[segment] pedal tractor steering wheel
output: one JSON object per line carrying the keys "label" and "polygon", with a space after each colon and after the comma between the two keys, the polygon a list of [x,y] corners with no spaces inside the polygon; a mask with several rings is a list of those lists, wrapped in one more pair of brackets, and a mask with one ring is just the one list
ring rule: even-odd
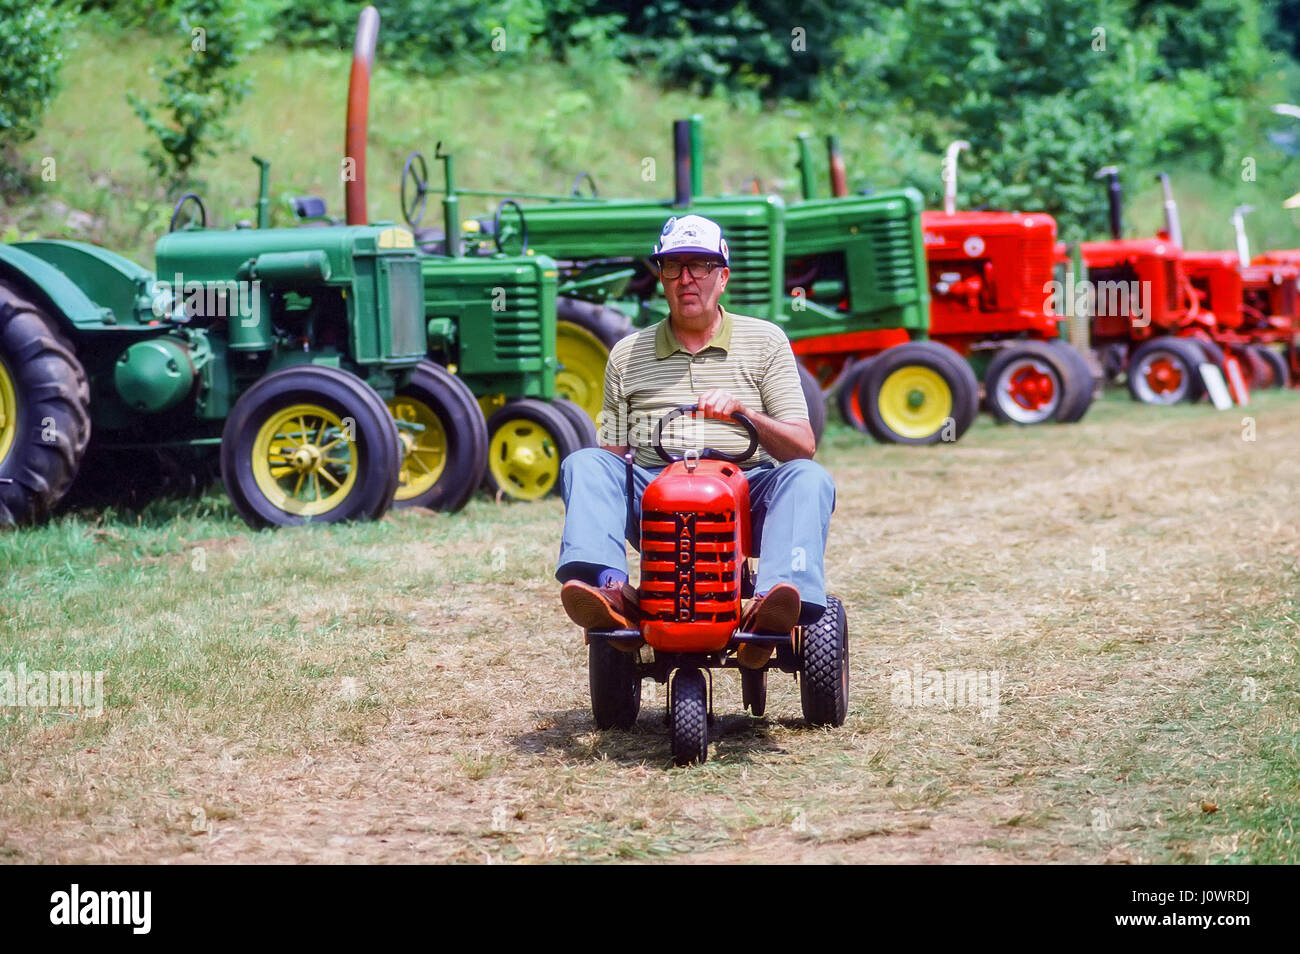
{"label": "pedal tractor steering wheel", "polygon": [[[734,412],[731,417],[745,428],[748,434],[750,443],[743,453],[736,455],[730,455],[712,448],[705,448],[700,451],[699,459],[707,459],[722,460],[737,464],[753,455],[757,449],[759,444],[756,428],[750,418],[739,412]],[[664,461],[670,463],[682,460],[684,456],[673,456],[666,452],[662,443],[665,426],[678,417],[698,411],[698,404],[678,406],[660,418],[655,437],[655,450]]]}

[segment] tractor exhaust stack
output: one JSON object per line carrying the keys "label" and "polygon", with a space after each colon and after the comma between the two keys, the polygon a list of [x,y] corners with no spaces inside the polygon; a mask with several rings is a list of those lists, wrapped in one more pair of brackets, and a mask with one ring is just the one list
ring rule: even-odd
{"label": "tractor exhaust stack", "polygon": [[1164,197],[1164,206],[1166,231],[1172,242],[1181,248],[1183,244],[1177,205],[1172,193],[1168,175],[1162,172],[1157,177],[1161,183]]}
{"label": "tractor exhaust stack", "polygon": [[[374,6],[366,6],[359,15],[349,85],[345,139],[345,194],[346,222],[351,225],[365,224],[368,220],[366,197],[366,159],[370,82],[379,25],[379,14]],[[351,164],[350,170],[346,165],[349,160]]]}
{"label": "tractor exhaust stack", "polygon": [[1119,166],[1110,165],[1102,168],[1093,176],[1098,179],[1108,179],[1108,195],[1110,226],[1112,238],[1118,240],[1122,238],[1122,189],[1119,178]]}
{"label": "tractor exhaust stack", "polygon": [[943,163],[942,176],[945,184],[944,199],[944,213],[953,214],[956,210],[957,176],[958,155],[961,151],[970,149],[970,142],[962,140],[958,140],[950,144],[946,151]]}
{"label": "tractor exhaust stack", "polygon": [[1234,228],[1236,239],[1236,247],[1241,265],[1247,267],[1250,263],[1249,241],[1245,229],[1245,216],[1254,211],[1254,207],[1250,205],[1239,205],[1234,209],[1230,220]]}
{"label": "tractor exhaust stack", "polygon": [[832,197],[843,197],[848,195],[847,176],[845,164],[842,156],[838,137],[832,134],[827,136],[827,144],[829,168],[830,187]]}
{"label": "tractor exhaust stack", "polygon": [[692,137],[691,120],[674,120],[673,132],[674,146],[675,195],[674,204],[679,207],[690,206],[692,199]]}

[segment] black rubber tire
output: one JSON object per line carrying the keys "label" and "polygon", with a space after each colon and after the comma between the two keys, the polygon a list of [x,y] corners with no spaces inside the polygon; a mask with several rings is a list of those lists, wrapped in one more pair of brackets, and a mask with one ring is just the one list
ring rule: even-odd
{"label": "black rubber tire", "polygon": [[[858,397],[868,431],[880,442],[919,445],[940,443],[951,432],[951,440],[959,440],[973,421],[978,409],[978,382],[968,362],[948,346],[932,341],[914,341],[890,348],[875,357],[858,380]],[[925,435],[910,436],[894,431],[883,419],[879,404],[881,388],[893,373],[910,366],[920,366],[935,372],[943,379],[951,395],[950,430],[947,417],[942,426]]]}
{"label": "black rubber tire", "polygon": [[1068,382],[1066,397],[1057,413],[1056,420],[1061,423],[1076,423],[1086,415],[1094,399],[1097,381],[1094,379],[1092,367],[1087,357],[1065,339],[1055,338],[1048,341],[1048,345],[1064,355],[1068,367],[1073,370],[1072,379]]}
{"label": "black rubber tire", "polygon": [[805,720],[812,725],[841,726],[847,715],[849,686],[848,625],[845,610],[837,597],[828,596],[826,611],[816,622],[803,627],[800,639],[800,666],[799,679],[802,709]]}
{"label": "black rubber tire", "polygon": [[755,717],[761,717],[765,714],[767,697],[767,670],[754,670],[742,668],[740,670],[743,706]]}
{"label": "black rubber tire", "polygon": [[603,730],[613,728],[627,730],[635,725],[639,713],[641,698],[641,677],[638,672],[634,653],[623,651],[600,639],[593,639],[589,645],[589,687],[593,718],[597,728]]}
{"label": "black rubber tire", "polygon": [[[416,367],[409,382],[398,390],[397,395],[418,400],[437,416],[446,436],[446,458],[443,473],[430,489],[414,496],[393,500],[394,508],[421,507],[444,512],[455,512],[463,508],[482,483],[486,471],[488,448],[488,432],[481,411],[473,394],[465,383],[438,364],[425,360]],[[406,448],[403,444],[399,454],[406,457]]]}
{"label": "black rubber tire", "polygon": [[0,483],[0,528],[45,520],[72,485],[84,456],[91,433],[88,379],[70,343],[60,334],[53,319],[9,285],[0,282],[0,358],[14,391],[16,406],[12,441],[0,464],[0,476],[13,482]]}
{"label": "black rubber tire", "polygon": [[[1056,420],[1077,387],[1073,367],[1065,356],[1043,342],[1031,340],[1012,342],[1000,348],[989,363],[985,377],[985,404],[988,411],[999,421],[1021,425],[1030,425],[1046,423]],[[1036,370],[1044,372],[1051,381],[1055,399],[1037,411],[1021,407],[1005,392],[1006,375],[1024,362],[1032,362]]]}
{"label": "black rubber tire", "polygon": [[[260,379],[240,397],[224,425],[220,455],[222,481],[237,513],[251,526],[258,527],[379,519],[392,504],[400,467],[397,430],[386,404],[368,384],[347,372],[326,366],[304,365],[282,369]],[[324,513],[306,516],[282,508],[262,491],[253,476],[253,449],[259,430],[274,413],[296,403],[312,403],[354,422],[353,436],[358,460],[358,473],[352,489],[339,503]]]}
{"label": "black rubber tire", "polygon": [[569,322],[591,332],[610,349],[619,340],[635,331],[628,316],[619,310],[609,306],[566,297],[558,297],[556,303],[556,312],[557,322]]}
{"label": "black rubber tire", "polygon": [[695,668],[679,668],[673,673],[670,691],[670,730],[673,761],[678,766],[705,763],[708,753],[708,705],[706,680],[703,672]]}
{"label": "black rubber tire", "polygon": [[842,418],[849,426],[862,433],[869,433],[864,418],[853,406],[858,395],[862,377],[865,373],[869,364],[875,358],[865,358],[854,361],[842,374],[836,388],[836,403]]}
{"label": "black rubber tire", "polygon": [[1126,345],[1118,343],[1110,343],[1102,346],[1096,353],[1098,362],[1102,370],[1104,379],[1107,384],[1117,383],[1120,376],[1125,373],[1128,361],[1128,349]]}
{"label": "black rubber tire", "polygon": [[1290,371],[1286,360],[1281,353],[1263,344],[1253,344],[1248,346],[1249,350],[1269,365],[1272,371],[1272,382],[1263,386],[1270,389],[1285,389],[1291,384]]}
{"label": "black rubber tire", "polygon": [[598,447],[598,435],[594,422],[579,405],[567,399],[557,397],[551,400],[551,404],[563,413],[578,437],[582,447]]}
{"label": "black rubber tire", "polygon": [[[1162,336],[1146,341],[1131,353],[1128,368],[1128,388],[1133,399],[1143,403],[1158,405],[1174,404],[1183,401],[1194,403],[1204,394],[1204,385],[1200,377],[1199,365],[1205,361],[1204,352],[1194,342],[1168,336]],[[1152,357],[1162,357],[1177,365],[1180,373],[1186,376],[1186,385],[1173,392],[1176,396],[1170,399],[1160,399],[1145,380],[1141,366]]]}
{"label": "black rubber tire", "polygon": [[1191,336],[1185,339],[1194,343],[1200,350],[1203,355],[1204,359],[1226,374],[1225,352],[1223,348],[1216,342],[1197,336]]}
{"label": "black rubber tire", "polygon": [[825,428],[826,416],[826,408],[825,397],[817,380],[805,367],[796,361],[801,385],[807,405],[809,416],[809,422],[814,434],[815,444],[819,445]]}
{"label": "black rubber tire", "polygon": [[[506,495],[518,499],[532,499],[552,493],[559,493],[558,464],[570,454],[582,448],[581,440],[573,428],[564,412],[543,401],[525,398],[512,401],[495,411],[487,421],[489,440],[489,459],[486,474],[487,485],[493,493],[500,491]],[[539,487],[541,494],[525,494],[527,489],[521,481],[511,479],[508,474],[505,482],[500,481],[494,472],[491,446],[500,428],[512,419],[523,419],[541,426],[548,435],[547,454],[554,456],[555,474],[549,486]]]}

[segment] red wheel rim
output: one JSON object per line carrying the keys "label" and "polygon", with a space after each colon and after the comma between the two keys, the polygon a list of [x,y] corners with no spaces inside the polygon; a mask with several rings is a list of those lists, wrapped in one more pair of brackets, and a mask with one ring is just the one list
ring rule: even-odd
{"label": "red wheel rim", "polygon": [[1153,393],[1160,394],[1167,394],[1178,390],[1183,380],[1183,373],[1176,363],[1165,357],[1158,357],[1151,361],[1145,374],[1146,380]]}
{"label": "red wheel rim", "polygon": [[1026,365],[1012,374],[1007,383],[1008,394],[1017,405],[1028,411],[1037,411],[1049,405],[1055,397],[1055,384],[1052,376],[1031,365]]}

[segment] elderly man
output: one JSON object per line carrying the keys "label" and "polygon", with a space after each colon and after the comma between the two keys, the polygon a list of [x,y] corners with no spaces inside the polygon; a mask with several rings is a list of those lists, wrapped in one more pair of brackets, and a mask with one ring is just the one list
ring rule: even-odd
{"label": "elderly man", "polygon": [[[639,618],[636,591],[628,584],[625,539],[636,539],[640,496],[664,465],[653,448],[654,424],[676,405],[697,404],[703,418],[694,430],[698,445],[738,454],[748,446],[748,436],[729,417],[737,410],[750,418],[757,431],[760,450],[742,465],[749,484],[751,523],[760,558],[754,597],[740,624],[746,632],[783,633],[819,617],[826,605],[823,558],[835,488],[827,472],[812,460],[815,442],[792,350],[783,331],[774,323],[727,312],[718,303],[730,276],[727,244],[717,223],[696,214],[667,220],[654,253],[670,317],[615,344],[606,369],[600,446],[569,455],[561,465],[561,491],[567,509],[556,576],[563,584],[562,601],[568,615],[584,629],[634,628]],[[636,503],[629,526],[624,455],[632,445],[636,448],[634,476]],[[770,651],[765,650],[743,663],[761,667]]]}

